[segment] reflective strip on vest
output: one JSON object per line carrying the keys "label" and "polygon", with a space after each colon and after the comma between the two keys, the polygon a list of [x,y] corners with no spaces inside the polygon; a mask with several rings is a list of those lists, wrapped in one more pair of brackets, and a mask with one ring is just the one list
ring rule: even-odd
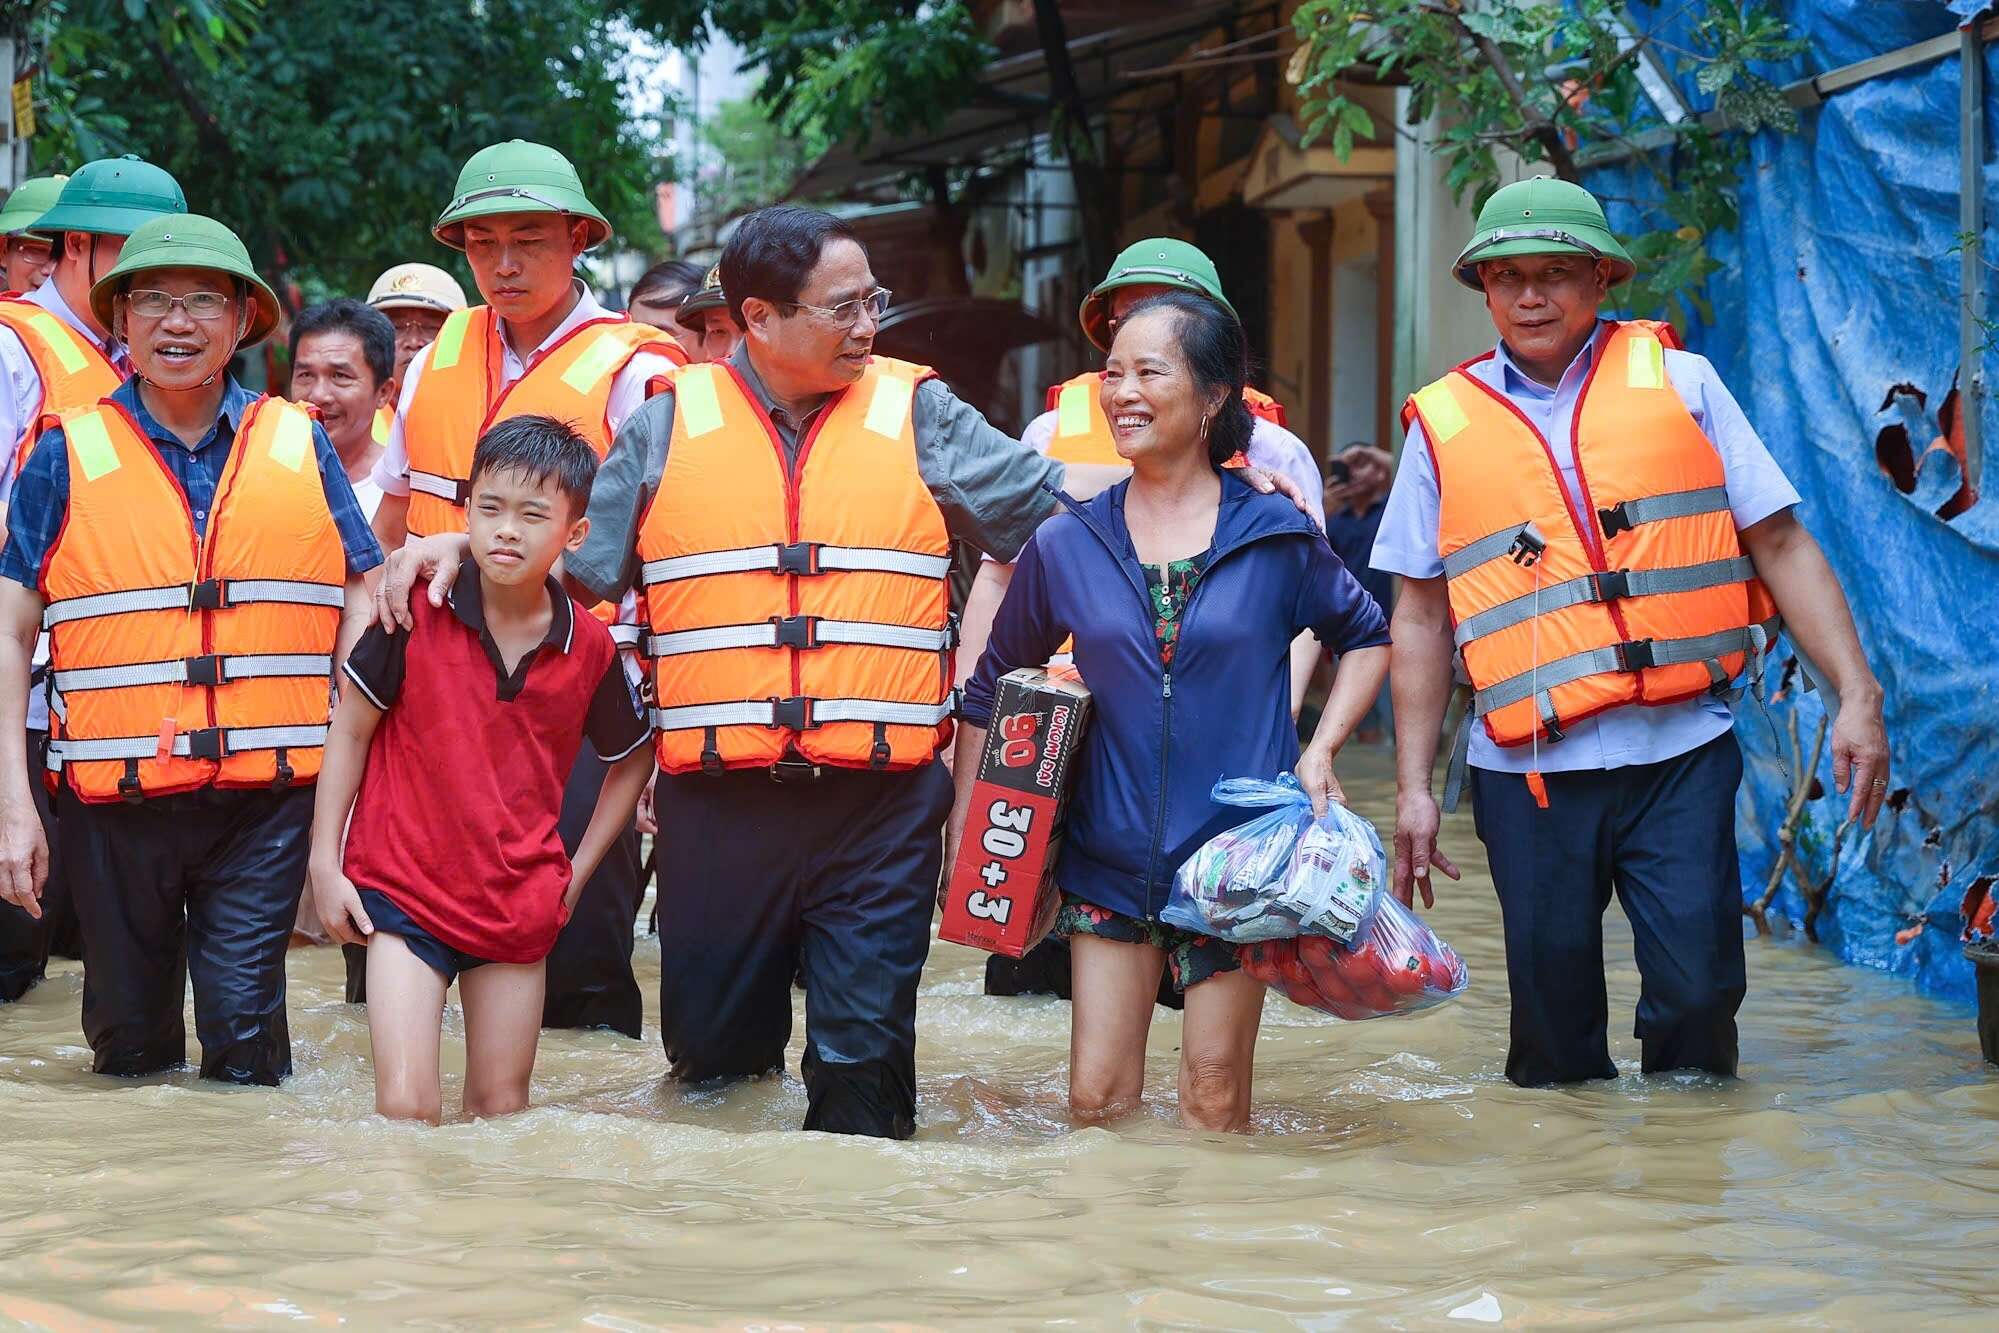
{"label": "reflective strip on vest", "polygon": [[620,648],[633,648],[639,645],[643,636],[643,627],[636,624],[622,623],[615,623],[607,626],[614,644]]}
{"label": "reflective strip on vest", "polygon": [[50,313],[39,312],[28,316],[27,322],[43,339],[55,356],[62,370],[69,374],[76,374],[84,370],[89,363],[87,355],[76,345],[76,334]]}
{"label": "reflective strip on vest", "polygon": [[465,502],[464,488],[469,484],[469,479],[457,479],[418,470],[412,469],[408,478],[411,490],[435,497],[452,504],[462,506]]}
{"label": "reflective strip on vest", "polygon": [[[173,756],[184,758],[204,757],[214,758],[253,751],[323,747],[329,728],[324,725],[186,731],[175,735],[170,751]],[[154,758],[158,752],[158,735],[81,740],[68,738],[50,741],[51,758],[67,762],[88,762]],[[210,753],[212,737],[216,748]]]}
{"label": "reflective strip on vest", "polygon": [[1456,578],[1491,561],[1509,555],[1523,534],[1533,528],[1532,522],[1528,522],[1503,529],[1480,538],[1444,556],[1443,561],[1446,578]]}
{"label": "reflective strip on vest", "polygon": [[[43,621],[45,628],[79,620],[150,611],[190,609],[200,585],[179,584],[168,587],[122,591],[57,600],[46,606]],[[300,581],[272,580],[219,580],[219,601],[214,610],[260,603],[270,603],[344,608],[346,590],[341,586]]]}
{"label": "reflective strip on vest", "polygon": [[1749,626],[1688,639],[1648,640],[1594,649],[1557,659],[1478,691],[1472,704],[1475,715],[1482,715],[1587,676],[1609,673],[1632,672],[1659,666],[1699,663],[1731,654],[1752,652],[1763,637],[1760,626]]}
{"label": "reflective strip on vest", "polygon": [[189,682],[199,675],[195,663],[214,662],[215,685],[255,678],[310,676],[331,676],[332,662],[330,655],[292,654],[220,656],[53,672],[56,690],[67,693],[118,687]]}
{"label": "reflective strip on vest", "polygon": [[[957,701],[955,695],[933,705],[914,704],[862,699],[812,699],[799,701],[809,710],[807,728],[838,722],[857,722],[896,725],[934,726],[955,715]],[[650,721],[656,730],[671,731],[747,725],[777,727],[778,701],[765,700],[698,705],[650,710]]]}
{"label": "reflective strip on vest", "polygon": [[[785,546],[769,545],[673,557],[646,562],[641,569],[641,584],[647,586],[711,575],[781,569]],[[863,571],[901,574],[936,579],[948,577],[951,558],[883,548],[811,546],[814,571]],[[785,571],[809,574],[813,570]]]}
{"label": "reflective strip on vest", "polygon": [[1599,521],[1607,534],[1655,521],[1730,510],[1726,486],[1669,493],[1627,500],[1612,508],[1599,511]]}
{"label": "reflective strip on vest", "polygon": [[1653,570],[1617,571],[1583,576],[1527,593],[1473,616],[1456,626],[1453,641],[1459,646],[1532,619],[1537,614],[1547,614],[1577,604],[1700,590],[1748,580],[1755,574],[1753,562],[1747,556],[1689,566]]}
{"label": "reflective strip on vest", "polygon": [[[942,652],[955,642],[951,631],[876,623],[799,618],[807,621],[808,647],[823,644],[862,644],[927,652]],[[779,623],[765,622],[754,624],[715,627],[654,635],[645,640],[645,654],[656,658],[727,649],[780,646],[782,635]]]}

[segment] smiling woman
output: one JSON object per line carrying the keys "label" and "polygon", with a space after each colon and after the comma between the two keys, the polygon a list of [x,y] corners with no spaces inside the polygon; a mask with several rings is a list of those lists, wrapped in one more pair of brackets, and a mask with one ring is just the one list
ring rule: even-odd
{"label": "smiling woman", "polygon": [[[1175,291],[1140,301],[1119,319],[1099,391],[1117,451],[1134,467],[1131,479],[1045,522],[1024,549],[965,699],[947,864],[955,857],[1000,675],[1046,661],[1068,634],[1094,700],[1093,742],[1081,755],[1057,877],[1064,901],[1055,929],[1071,940],[1073,1000],[1069,1098],[1071,1114],[1081,1121],[1108,1120],[1137,1110],[1144,1084],[1146,1039],[1163,970],[1186,997],[1178,1105],[1183,1123],[1209,1130],[1242,1130],[1250,1120],[1250,1079],[1262,1000],[1259,983],[1242,972],[1233,947],[1160,922],[1167,886],[1191,849],[1249,813],[1216,806],[1207,796],[1216,773],[1270,778],[1293,765],[1318,804],[1339,796],[1331,759],[1378,692],[1388,662],[1384,614],[1341,565],[1312,521],[1280,498],[1260,495],[1220,465],[1248,443],[1252,422],[1243,401],[1247,354],[1241,323],[1213,300]],[[1301,757],[1290,715],[1289,646],[1306,629],[1340,655],[1335,683],[1311,746]]]}

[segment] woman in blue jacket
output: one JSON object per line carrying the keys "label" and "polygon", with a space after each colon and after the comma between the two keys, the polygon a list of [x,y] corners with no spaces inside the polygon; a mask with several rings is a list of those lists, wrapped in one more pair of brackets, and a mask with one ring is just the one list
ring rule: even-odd
{"label": "woman in blue jacket", "polygon": [[[1074,996],[1069,1103],[1078,1120],[1105,1120],[1136,1109],[1142,1093],[1147,1032],[1163,966],[1186,998],[1179,1085],[1181,1122],[1212,1131],[1245,1129],[1263,987],[1241,971],[1233,947],[1159,921],[1176,868],[1207,838],[1258,813],[1214,804],[1208,794],[1219,777],[1273,777],[1293,767],[1319,807],[1340,796],[1331,761],[1377,694],[1388,665],[1385,615],[1342,565],[1312,521],[1281,497],[1261,495],[1221,466],[1247,442],[1252,424],[1242,399],[1248,359],[1241,325],[1215,305],[1175,292],[1144,301],[1117,328],[1102,383],[1102,404],[1133,477],[1082,505],[1067,499],[1025,547],[966,696],[957,754],[958,802],[948,829],[954,857],[999,677],[1019,666],[1043,663],[1072,635],[1075,663],[1092,690],[1094,716],[1078,762],[1057,878],[1064,898],[1056,929],[1072,941]],[[1332,692],[1312,742],[1301,757],[1289,709],[1288,643],[1306,628],[1340,656]]]}

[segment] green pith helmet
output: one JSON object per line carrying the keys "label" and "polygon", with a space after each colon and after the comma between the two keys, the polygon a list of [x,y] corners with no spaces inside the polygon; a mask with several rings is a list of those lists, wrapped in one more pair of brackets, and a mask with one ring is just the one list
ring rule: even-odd
{"label": "green pith helmet", "polygon": [[255,346],[273,331],[279,321],[279,307],[274,292],[256,273],[244,244],[227,226],[211,218],[191,214],[157,217],[131,233],[116,264],[94,284],[89,295],[92,312],[103,327],[110,329],[114,297],[126,289],[129,279],[143,272],[177,268],[196,269],[220,274],[246,282],[256,307],[238,348]]}
{"label": "green pith helmet", "polygon": [[1148,238],[1126,248],[1113,262],[1109,274],[1085,297],[1078,315],[1085,334],[1098,349],[1108,352],[1111,341],[1109,323],[1110,308],[1109,293],[1119,288],[1146,285],[1167,286],[1191,291],[1213,300],[1239,319],[1223,292],[1213,260],[1191,243],[1171,238]]}
{"label": "green pith helmet", "polygon": [[62,175],[54,175],[25,181],[7,196],[4,207],[0,209],[0,236],[14,236],[28,231],[55,203],[69,177]]}
{"label": "green pith helmet", "polygon": [[591,224],[586,249],[594,248],[610,236],[610,223],[586,196],[574,167],[562,154],[546,146],[516,139],[487,147],[474,154],[460,171],[453,199],[433,224],[433,236],[449,247],[464,251],[462,224],[469,219],[506,214],[552,212],[580,218]]}
{"label": "green pith helmet", "polygon": [[1477,217],[1474,236],[1453,264],[1455,276],[1467,287],[1484,292],[1476,265],[1487,260],[1530,254],[1577,253],[1612,262],[1612,287],[1632,278],[1636,265],[1609,228],[1601,205],[1591,193],[1579,185],[1541,175],[1502,187],[1489,198]]}
{"label": "green pith helmet", "polygon": [[71,231],[128,237],[143,224],[162,215],[184,214],[187,210],[185,195],[172,174],[131,154],[120,158],[102,159],[83,164],[65,183],[58,198],[32,227],[39,236]]}

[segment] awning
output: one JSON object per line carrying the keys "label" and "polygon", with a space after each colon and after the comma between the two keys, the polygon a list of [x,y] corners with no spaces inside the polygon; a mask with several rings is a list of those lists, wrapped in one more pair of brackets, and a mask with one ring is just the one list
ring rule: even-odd
{"label": "awning", "polygon": [[1249,159],[1249,168],[1241,184],[1244,203],[1264,210],[1331,209],[1393,181],[1396,151],[1392,145],[1357,143],[1344,162],[1325,141],[1304,148],[1301,131],[1289,115],[1280,114],[1271,117]]}
{"label": "awning", "polygon": [[[846,197],[868,186],[932,167],[972,165],[999,151],[1022,143],[1045,127],[1048,114],[1042,105],[1051,94],[1045,54],[1039,50],[989,63],[968,103],[920,133],[877,136],[863,145],[844,143],[834,146],[792,183],[788,198]],[[1158,70],[1224,19],[1250,20],[1270,7],[1225,2],[1168,6],[1171,15],[1076,38],[1067,47],[1082,98],[1092,106],[1146,84],[1176,77]],[[1151,71],[1148,76],[1132,78],[1134,71]],[[1029,106],[1007,104],[1027,99]]]}

